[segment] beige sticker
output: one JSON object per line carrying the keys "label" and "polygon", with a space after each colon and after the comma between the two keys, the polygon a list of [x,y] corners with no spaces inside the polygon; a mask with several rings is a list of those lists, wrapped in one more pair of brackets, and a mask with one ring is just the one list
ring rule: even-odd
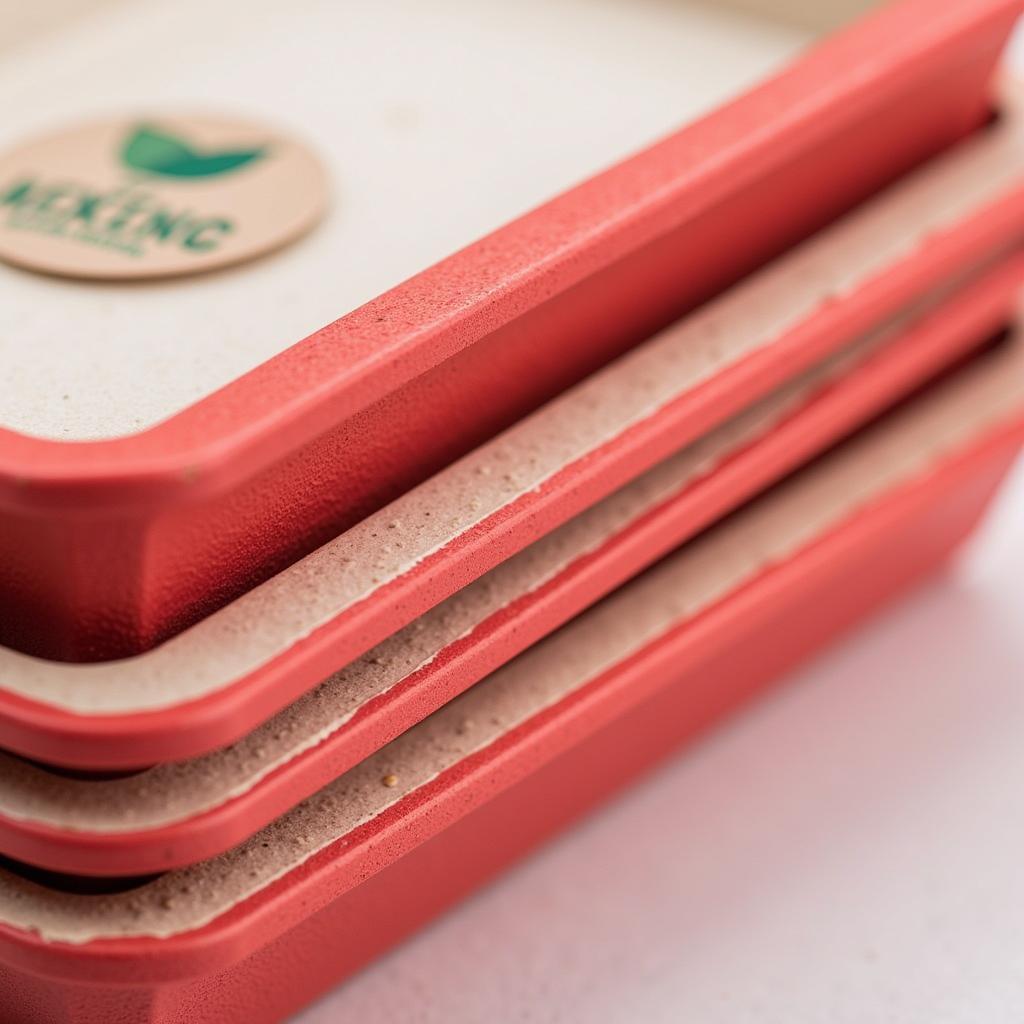
{"label": "beige sticker", "polygon": [[0,156],[0,259],[50,274],[103,279],[134,279],[189,274],[248,260],[288,243],[312,227],[325,211],[328,185],[322,165],[308,148],[265,127],[241,121],[207,116],[158,117],[88,123],[30,141]]}

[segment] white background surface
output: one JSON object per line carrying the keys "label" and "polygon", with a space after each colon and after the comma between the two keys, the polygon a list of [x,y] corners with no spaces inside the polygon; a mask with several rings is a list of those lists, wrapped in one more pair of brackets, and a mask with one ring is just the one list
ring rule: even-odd
{"label": "white background surface", "polygon": [[296,1019],[295,1024],[503,1024],[509,1022],[764,1024],[1010,1024],[1024,1017],[1024,465],[982,533],[946,572],[606,808]]}

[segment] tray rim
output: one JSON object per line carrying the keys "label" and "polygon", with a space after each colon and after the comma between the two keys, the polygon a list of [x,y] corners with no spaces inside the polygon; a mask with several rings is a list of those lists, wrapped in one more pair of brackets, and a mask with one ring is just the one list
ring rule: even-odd
{"label": "tray rim", "polygon": [[[421,680],[418,669],[356,710],[350,719],[313,746],[294,754],[249,789],[180,819],[142,828],[96,831],[0,814],[0,836],[5,854],[50,870],[96,876],[141,874],[185,865],[218,853],[248,836],[284,810],[284,801],[301,799],[327,781],[321,762],[349,768],[424,714],[404,710],[404,703],[438,705],[439,700],[416,695],[428,679],[446,701],[508,659],[492,664],[491,645],[504,652],[503,630],[510,625],[509,612],[527,610],[538,626],[516,624],[513,656],[523,648],[523,633],[537,629],[546,635],[567,619],[560,605],[569,600],[576,615],[610,590],[606,585],[586,582],[595,571],[614,576],[613,588],[636,575],[652,561],[648,555],[634,550],[641,537],[651,546],[657,529],[657,558],[717,516],[719,507],[730,509],[753,495],[761,477],[774,479],[830,443],[853,422],[872,417],[897,391],[896,400],[914,386],[924,362],[930,371],[974,347],[1002,319],[1003,303],[1024,279],[1024,257],[1020,257],[941,305],[899,337],[899,349],[876,352],[851,377],[853,384],[835,380],[709,472],[662,499],[602,542],[601,546],[574,559],[543,585],[484,618],[466,637],[446,646]],[[487,662],[486,672],[471,670],[468,684],[460,666],[465,655]],[[668,542],[660,522],[681,520]],[[919,350],[929,338],[935,351],[922,356]],[[577,607],[574,588],[585,590],[585,601]],[[722,473],[733,482],[723,497]],[[305,777],[317,779],[311,788]]]}
{"label": "tray rim", "polygon": [[[413,595],[419,593],[428,608],[438,600],[436,577],[441,573],[454,591],[462,582],[451,579],[453,556],[462,564],[459,573],[473,577],[595,500],[679,448],[681,412],[671,405],[598,448],[582,465],[573,462],[539,489],[515,500],[509,508],[459,534],[443,549],[290,645],[284,652],[208,694],[160,709],[113,715],[83,715],[0,688],[0,734],[7,749],[45,761],[94,768],[130,768],[151,761],[155,745],[165,744],[164,754],[156,760],[178,760],[227,743],[305,692],[343,663],[371,624],[388,635],[409,620]],[[1019,284],[1022,263],[1019,248],[973,284],[909,326],[908,330],[985,330],[996,321],[1003,322]],[[818,320],[831,321],[844,304],[832,304],[796,333],[798,350],[783,363],[834,350],[832,334],[855,338],[847,318],[839,316],[843,329],[822,330]],[[862,327],[873,320],[863,308],[861,289],[854,319]],[[972,223],[968,235],[988,235],[983,225]],[[396,619],[398,605],[400,598],[407,617]],[[490,556],[480,550],[485,542],[495,547]],[[713,397],[719,380],[705,385]],[[224,732],[228,720],[234,724],[234,734]],[[532,516],[537,522],[518,523],[523,516]],[[1024,208],[1023,191],[1014,203]],[[176,735],[174,750],[165,745]],[[691,395],[681,403],[690,409]],[[121,745],[113,756],[112,743]],[[813,345],[809,334],[819,335]]]}
{"label": "tray rim", "polygon": [[[592,678],[583,688],[531,718],[413,792],[364,825],[325,848],[204,926],[166,939],[142,938],[102,939],[80,944],[46,941],[36,934],[0,924],[0,961],[14,970],[66,982],[142,986],[158,981],[181,980],[230,968],[413,850],[546,762],[549,755],[534,748],[551,748],[550,756],[565,750],[626,710],[596,707],[606,690],[620,690],[623,676],[639,683],[647,660],[701,661],[706,647],[735,629],[736,620],[767,606],[773,595],[789,588],[798,588],[836,559],[891,527],[893,522],[941,506],[941,499],[971,476],[987,475],[998,465],[1000,480],[1016,459],[1024,440],[1024,416],[986,431],[927,474],[895,485],[876,501],[831,528],[792,557],[766,569],[697,616],[663,634],[618,665]],[[607,700],[630,707],[672,684],[661,677],[645,686],[629,686],[629,699],[611,692]],[[486,785],[470,789],[475,773],[498,775]]]}
{"label": "tray rim", "polygon": [[27,513],[38,507],[91,511],[108,506],[157,505],[219,491],[265,467],[343,419],[629,251],[661,235],[726,190],[754,179],[834,121],[838,109],[845,118],[910,74],[953,36],[1022,8],[1020,0],[949,0],[938,12],[930,0],[896,0],[822,40],[762,84],[666,138],[531,211],[326,326],[218,390],[145,431],[107,440],[63,442],[0,428],[0,503]]}

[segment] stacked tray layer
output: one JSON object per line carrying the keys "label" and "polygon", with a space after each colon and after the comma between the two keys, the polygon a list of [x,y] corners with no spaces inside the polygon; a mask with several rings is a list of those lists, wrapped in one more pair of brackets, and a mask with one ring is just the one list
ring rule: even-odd
{"label": "stacked tray layer", "polygon": [[[932,567],[973,526],[1024,439],[1024,347],[1012,337],[671,554],[655,567],[423,720],[224,854],[153,877],[93,882],[9,865],[0,871],[0,976],[20,998],[27,977],[44,973],[55,992],[88,980],[92,1000],[125,1001],[160,990],[185,1020],[214,973],[228,980],[200,1019],[216,1020],[231,1005],[245,1013],[244,986],[265,991],[260,960],[287,951],[291,981],[307,994],[342,969],[350,969],[521,852],[678,741],[751,693]],[[12,773],[26,815],[64,814],[75,828],[94,828],[99,842],[137,815],[179,811],[219,773],[216,755],[121,780],[41,780],[45,772]],[[275,1019],[272,999],[254,1019]]]}
{"label": "stacked tray layer", "polygon": [[[123,105],[126,73],[141,103],[195,106],[196,100],[262,111],[323,141],[339,184],[339,210],[316,236],[285,257],[234,274],[145,288],[74,289],[45,279],[13,284],[4,300],[16,327],[3,337],[14,362],[35,361],[7,379],[0,415],[0,643],[52,659],[99,660],[136,654],[169,637],[362,518],[971,131],[990,115],[992,69],[1021,4],[1013,0],[900,0],[784,63],[822,26],[843,21],[837,4],[761,2],[747,19],[716,4],[680,3],[640,14],[631,5],[531,4],[516,14],[515,59],[509,61],[486,10],[447,0],[431,6],[394,0],[391,17],[303,0],[287,10],[189,1],[111,15],[103,34],[72,36],[39,59],[15,63],[0,83],[12,109],[0,132],[4,146],[60,121]],[[1003,214],[969,240],[947,237],[940,219],[927,252],[865,286],[865,301],[899,308],[969,244],[980,257],[1009,239],[1014,220]],[[547,203],[549,196],[742,88],[741,98]],[[394,106],[412,106],[423,120],[405,132],[390,123]],[[722,376],[745,405],[759,382]],[[341,64],[352,85],[338,90],[338,47],[356,47]],[[488,231],[493,233],[402,283],[404,278]],[[852,310],[820,310],[822,331]],[[177,48],[194,54],[186,81],[174,54]],[[777,76],[750,90],[751,77],[783,64]],[[466,90],[463,78],[488,68],[486,81]],[[302,335],[349,309],[356,309],[300,343]],[[303,51],[279,43],[300,33]],[[543,204],[495,232],[500,222]]]}
{"label": "stacked tray layer", "polygon": [[[89,650],[132,654],[119,660],[63,662],[38,655],[68,653],[11,627],[16,646],[0,647],[0,1021],[273,1022],[386,947],[938,565],[974,527],[1024,441],[1024,333],[1017,320],[1024,270],[1024,105],[1008,87],[997,120],[977,131],[983,82],[1011,6],[995,2],[955,12],[922,50],[914,81],[839,88],[826,123],[832,143],[848,129],[852,94],[870,109],[941,92],[932,73],[951,64],[978,87],[940,132],[923,130],[910,150],[853,173],[830,208],[809,208],[753,247],[757,270],[732,284],[746,257],[722,261],[707,295],[683,282],[680,318],[660,330],[671,302],[649,320],[626,302],[617,314],[647,329],[541,381],[503,431],[469,428],[439,470],[423,450],[379,492],[401,494],[364,515],[360,497],[321,522],[348,528],[251,588],[177,632],[169,616],[124,647],[120,619],[108,646],[85,626]],[[459,369],[415,356],[420,339],[406,339],[375,386],[353,372],[331,384],[357,418],[366,401],[394,402],[409,382]],[[46,518],[70,492],[90,500],[77,466],[58,460],[20,480],[19,499]],[[167,479],[130,461],[106,464],[103,493],[82,521],[103,522],[111,490],[130,502]],[[921,10],[911,0],[844,37],[855,51]],[[547,284],[515,315],[512,346],[527,345]],[[794,149],[807,173],[837,155],[811,132]],[[254,479],[210,482],[200,470],[198,488],[236,496]],[[738,178],[719,196],[734,218],[747,210]],[[587,287],[606,282],[614,245],[591,266]],[[675,211],[671,226],[692,242],[693,221]],[[258,537],[257,580],[274,562]],[[122,584],[138,569],[131,555],[112,576]],[[905,166],[957,139],[956,144],[907,172]],[[300,430],[276,454],[303,450]],[[477,401],[495,381],[473,377]],[[630,259],[654,242],[640,231]],[[40,620],[63,633],[63,612]],[[202,546],[182,552],[186,568]]]}
{"label": "stacked tray layer", "polygon": [[[104,755],[100,767],[138,768],[119,748],[157,752],[162,734],[195,746],[192,760],[168,759],[163,766],[104,781],[62,776],[9,755],[0,755],[0,852],[57,871],[107,875],[138,875],[188,864],[227,849],[376,750],[637,573],[887,409],[951,365],[968,358],[1004,327],[1015,303],[1024,265],[1015,258],[922,315],[850,346],[674,454],[450,595],[428,590],[435,603],[369,649],[368,631],[343,633],[358,655],[290,704],[267,703],[275,712],[245,732],[237,720],[254,715],[260,675],[251,673],[228,685],[240,694],[227,705],[213,704],[230,746],[212,744],[198,726],[202,689],[211,677],[233,679],[231,668],[249,664],[254,646],[289,657],[308,635],[310,614],[319,615],[317,581],[334,581],[364,564],[374,567],[384,548],[401,553],[408,536],[400,524],[420,516],[441,522],[467,494],[461,485],[445,490],[439,477],[331,545],[169,644],[139,659],[102,666],[47,664],[7,651],[4,693],[43,751],[70,745],[73,728]],[[535,448],[525,447],[525,461],[499,457],[509,450],[507,434],[490,446],[451,470],[452,476],[490,480],[527,470]],[[173,687],[180,691],[170,710],[137,711],[139,703],[166,700]],[[373,611],[395,611],[384,587],[366,599]],[[571,395],[533,417],[531,428],[573,404]],[[70,762],[71,769],[95,771],[97,762]]]}
{"label": "stacked tray layer", "polygon": [[[523,548],[687,445],[701,441],[711,464],[743,448],[747,462],[731,493],[694,512],[691,530],[709,521],[865,418],[1010,320],[1019,278],[1019,243],[1024,231],[1024,135],[1012,97],[1001,122],[920,169],[688,317],[643,344],[265,584],[152,651],[114,663],[66,664],[0,651],[0,744],[26,756],[78,768],[121,769],[192,756],[235,740],[338,669]],[[818,440],[803,438],[803,420],[768,457],[756,442],[793,415],[811,416]],[[840,396],[831,412],[814,409],[814,392],[835,387]],[[675,488],[687,483],[685,464]]]}

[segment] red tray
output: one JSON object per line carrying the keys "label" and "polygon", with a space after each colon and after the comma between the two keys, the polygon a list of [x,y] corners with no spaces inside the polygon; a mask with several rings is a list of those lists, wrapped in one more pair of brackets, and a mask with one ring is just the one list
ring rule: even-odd
{"label": "red tray", "polygon": [[[111,831],[82,824],[57,826],[28,813],[2,813],[10,798],[0,790],[0,853],[55,871],[88,875],[141,875],[195,863],[234,846],[687,539],[880,412],[982,340],[991,338],[1007,321],[1024,273],[1024,265],[1017,259],[930,314],[903,337],[882,347],[865,363],[792,410],[768,432],[738,450],[724,462],[639,507],[596,547],[584,547],[539,587],[529,587],[532,576],[499,607],[480,618],[468,633],[457,619],[444,646],[417,657],[431,659],[351,709],[342,690],[352,684],[343,676],[305,705],[326,706],[342,717],[327,727],[321,714],[305,730],[288,729],[288,714],[268,722],[256,735],[239,740],[244,749],[260,747],[265,753],[255,762],[262,777],[239,795],[222,797],[199,811],[181,812],[168,823]],[[81,799],[85,785],[108,806],[140,782],[146,787],[146,803],[160,802],[158,783],[144,775],[133,782],[72,782],[64,784]],[[271,737],[284,728],[293,752],[268,775],[262,775],[266,757],[282,757]],[[25,773],[45,771],[0,760],[0,771],[10,780]],[[216,771],[219,754],[205,759],[206,771]],[[181,735],[191,735],[184,716],[178,716]],[[554,552],[562,559],[566,554],[556,539]],[[544,578],[544,562],[532,571]]]}
{"label": "red tray", "polygon": [[[92,688],[111,694],[115,684],[133,696],[140,684],[139,664],[166,655],[161,651],[111,666],[40,665],[3,651],[0,690],[0,745],[38,760],[82,768],[125,768],[191,757],[233,742],[330,675],[507,557],[667,456],[696,431],[690,394],[607,441],[513,502],[358,601],[294,627],[287,640],[238,676],[229,675],[202,696],[174,703],[168,699],[155,710],[112,713],[82,713],[73,702]],[[693,529],[750,494],[757,481],[768,481],[847,428],[1009,322],[1022,270],[1015,258],[983,279],[888,352],[880,351],[861,376],[855,375],[819,408],[810,408],[797,427],[783,431],[771,445],[755,446],[741,457],[740,472],[725,473],[721,492],[708,487],[685,500],[684,529]],[[338,574],[335,561],[301,563],[173,641],[182,651],[197,638],[211,635],[236,648],[238,634],[265,620],[277,593],[286,593],[286,611],[313,586],[324,589],[322,564]],[[376,557],[375,522],[387,537],[386,526],[410,498],[419,501],[416,491],[323,551],[352,550],[349,573],[359,557]],[[794,373],[836,333],[832,315],[823,312],[808,331],[798,330],[787,358],[774,357]],[[60,685],[66,703],[29,699],[17,690],[18,673],[44,670]],[[421,714],[438,705],[454,684],[448,679],[433,697],[430,685],[417,689],[411,703]],[[538,422],[562,409],[560,424],[589,391],[566,395],[537,414]],[[449,478],[474,480],[474,462],[455,466],[428,484],[436,488]],[[721,408],[717,377],[699,390],[706,407]],[[385,727],[381,718],[361,723],[367,740],[404,720],[401,715]],[[478,460],[516,434],[511,432],[473,455]],[[191,655],[174,671],[197,675]],[[822,317],[834,330],[823,334],[817,328]],[[604,372],[619,384],[620,366]],[[849,320],[835,311],[849,339]],[[627,358],[634,365],[647,354],[640,351]],[[804,423],[815,427],[805,438],[799,432]]]}
{"label": "red tray", "polygon": [[[122,656],[148,648],[307,552],[684,312],[976,127],[991,113],[989,82],[997,56],[1022,5],[1019,0],[900,0],[825,41],[770,81],[700,122],[574,189],[334,323],[223,389],[150,430],[118,440],[69,444],[0,431],[0,642],[47,657],[86,660]],[[716,390],[723,399],[733,389],[749,400],[765,367],[758,364],[722,381]],[[902,300],[908,279],[897,273],[877,286],[867,303]],[[468,416],[466,394],[490,395]]]}
{"label": "red tray", "polygon": [[167,939],[107,939],[79,945],[46,942],[31,933],[0,927],[0,1015],[21,1024],[169,1024],[173,1022],[271,1024],[289,1014],[489,878],[713,721],[935,567],[974,526],[1024,440],[1024,419],[1019,418],[989,432],[926,473],[894,488],[799,552],[588,682],[582,689],[529,719],[207,925]]}

